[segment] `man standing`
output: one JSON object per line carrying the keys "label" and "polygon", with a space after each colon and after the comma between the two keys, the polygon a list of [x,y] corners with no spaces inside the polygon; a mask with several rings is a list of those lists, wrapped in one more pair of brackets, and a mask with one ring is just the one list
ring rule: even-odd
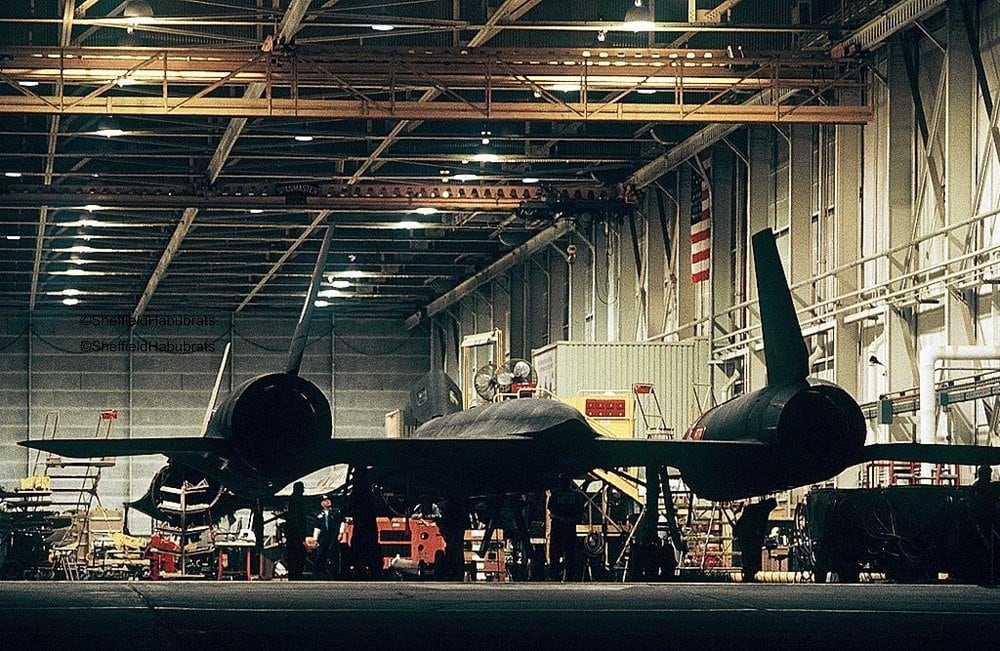
{"label": "man standing", "polygon": [[305,549],[303,545],[306,534],[307,525],[304,500],[304,485],[300,481],[295,483],[288,504],[285,520],[284,532],[286,549],[286,560],[289,580],[301,580],[305,561]]}
{"label": "man standing", "polygon": [[767,530],[767,524],[770,512],[778,505],[773,496],[756,503],[751,503],[746,505],[733,527],[734,545],[741,553],[741,573],[744,582],[752,582],[756,580],[756,575],[762,568],[762,550]]}
{"label": "man standing", "polygon": [[339,577],[340,571],[340,557],[339,534],[342,521],[342,514],[340,510],[334,507],[328,495],[323,495],[321,501],[321,511],[316,517],[313,534],[317,544],[315,570],[317,578],[330,579]]}

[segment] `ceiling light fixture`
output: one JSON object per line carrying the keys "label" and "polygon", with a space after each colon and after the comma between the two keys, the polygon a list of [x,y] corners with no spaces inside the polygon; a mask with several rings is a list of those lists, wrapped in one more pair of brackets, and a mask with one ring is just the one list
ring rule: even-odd
{"label": "ceiling light fixture", "polygon": [[643,5],[642,0],[635,0],[634,5],[627,12],[624,19],[622,27],[627,30],[635,32],[648,31],[655,27],[655,20],[653,15],[649,8]]}
{"label": "ceiling light fixture", "polygon": [[64,298],[62,301],[63,304],[68,306],[72,306],[76,305],[80,303],[80,300],[76,298]]}
{"label": "ceiling light fixture", "polygon": [[96,135],[105,137],[109,138],[122,136],[125,132],[123,130],[116,128],[103,128],[92,132]]}
{"label": "ceiling light fixture", "polygon": [[424,206],[423,207],[419,207],[414,210],[415,214],[426,215],[435,215],[440,211],[436,207]]}
{"label": "ceiling light fixture", "polygon": [[317,293],[317,296],[321,298],[343,298],[352,296],[352,294],[335,289],[329,289],[327,290],[322,290]]}
{"label": "ceiling light fixture", "polygon": [[377,31],[385,32],[394,30],[394,25],[386,23],[377,23],[370,26],[372,30]]}
{"label": "ceiling light fixture", "polygon": [[350,287],[353,285],[350,281],[342,279],[338,279],[331,282],[331,286],[337,289],[345,289]]}
{"label": "ceiling light fixture", "polygon": [[421,227],[425,225],[421,222],[409,220],[399,221],[395,226],[396,228],[405,229],[413,229]]}
{"label": "ceiling light fixture", "polygon": [[102,206],[97,204],[88,204],[83,206],[83,209],[89,212],[100,211],[106,209]]}
{"label": "ceiling light fixture", "polygon": [[314,137],[310,135],[296,135],[293,139],[299,142],[310,142],[314,140]]}
{"label": "ceiling light fixture", "polygon": [[92,133],[95,135],[101,136],[109,138],[122,136],[125,132],[120,127],[117,121],[110,116],[103,119],[97,124],[98,128]]}
{"label": "ceiling light fixture", "polygon": [[478,180],[478,175],[470,173],[463,173],[461,174],[457,174],[453,176],[454,179],[462,182]]}
{"label": "ceiling light fixture", "polygon": [[127,0],[124,5],[122,13],[128,24],[126,31],[130,34],[133,32],[136,25],[152,23],[153,19],[153,9],[147,0]]}
{"label": "ceiling light fixture", "polygon": [[472,156],[472,160],[478,162],[499,162],[502,158],[497,154],[492,152],[486,151],[481,151]]}
{"label": "ceiling light fixture", "polygon": [[20,240],[22,236],[18,235],[6,235],[6,239],[12,241]]}
{"label": "ceiling light fixture", "polygon": [[18,178],[22,177],[22,173],[20,172],[13,171],[9,171],[4,173],[4,176],[10,178]]}
{"label": "ceiling light fixture", "polygon": [[315,306],[321,308],[328,307],[330,306],[330,302],[325,300],[316,300],[314,303]]}
{"label": "ceiling light fixture", "polygon": [[249,209],[249,213],[252,214],[261,214],[265,211],[262,209]]}
{"label": "ceiling light fixture", "polygon": [[533,177],[526,177],[522,178],[522,183],[527,184],[535,184],[539,182],[539,178]]}
{"label": "ceiling light fixture", "polygon": [[36,87],[39,85],[39,81],[30,80],[22,80],[17,82],[19,86],[26,87]]}

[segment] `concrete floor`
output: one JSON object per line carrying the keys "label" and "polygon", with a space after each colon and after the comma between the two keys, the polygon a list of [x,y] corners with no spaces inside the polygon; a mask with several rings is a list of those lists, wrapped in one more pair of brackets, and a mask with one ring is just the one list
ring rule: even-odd
{"label": "concrete floor", "polygon": [[521,648],[573,644],[589,648],[612,645],[612,651],[639,648],[722,648],[762,646],[785,648],[956,648],[1000,648],[1000,590],[973,586],[664,584],[522,584],[488,585],[420,583],[152,582],[0,582],[0,649],[123,648],[297,648],[309,651],[348,645],[352,648]]}

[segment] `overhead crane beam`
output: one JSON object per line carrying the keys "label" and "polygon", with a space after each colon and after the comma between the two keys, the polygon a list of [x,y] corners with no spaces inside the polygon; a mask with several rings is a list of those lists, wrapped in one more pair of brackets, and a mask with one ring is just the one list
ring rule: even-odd
{"label": "overhead crane beam", "polygon": [[190,100],[183,98],[117,97],[92,98],[71,106],[59,107],[57,97],[11,97],[0,103],[0,114],[47,114],[217,116],[330,119],[495,120],[692,122],[866,124],[872,120],[872,108],[861,105],[824,105],[768,104],[762,105],[720,104],[619,103],[594,109],[582,103],[552,104],[493,101],[489,105],[451,101],[425,103],[417,101],[397,101],[390,105],[377,105],[357,100],[263,98],[255,100],[207,97]]}

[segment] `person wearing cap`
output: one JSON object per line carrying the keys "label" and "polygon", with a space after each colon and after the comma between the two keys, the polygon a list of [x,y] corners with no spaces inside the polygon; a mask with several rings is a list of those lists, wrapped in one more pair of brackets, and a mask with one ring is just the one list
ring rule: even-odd
{"label": "person wearing cap", "polygon": [[316,517],[313,533],[313,537],[316,541],[315,564],[315,573],[318,578],[329,579],[336,578],[340,572],[340,550],[338,538],[341,525],[343,518],[340,510],[332,506],[332,502],[329,495],[323,494],[320,505],[322,509]]}

